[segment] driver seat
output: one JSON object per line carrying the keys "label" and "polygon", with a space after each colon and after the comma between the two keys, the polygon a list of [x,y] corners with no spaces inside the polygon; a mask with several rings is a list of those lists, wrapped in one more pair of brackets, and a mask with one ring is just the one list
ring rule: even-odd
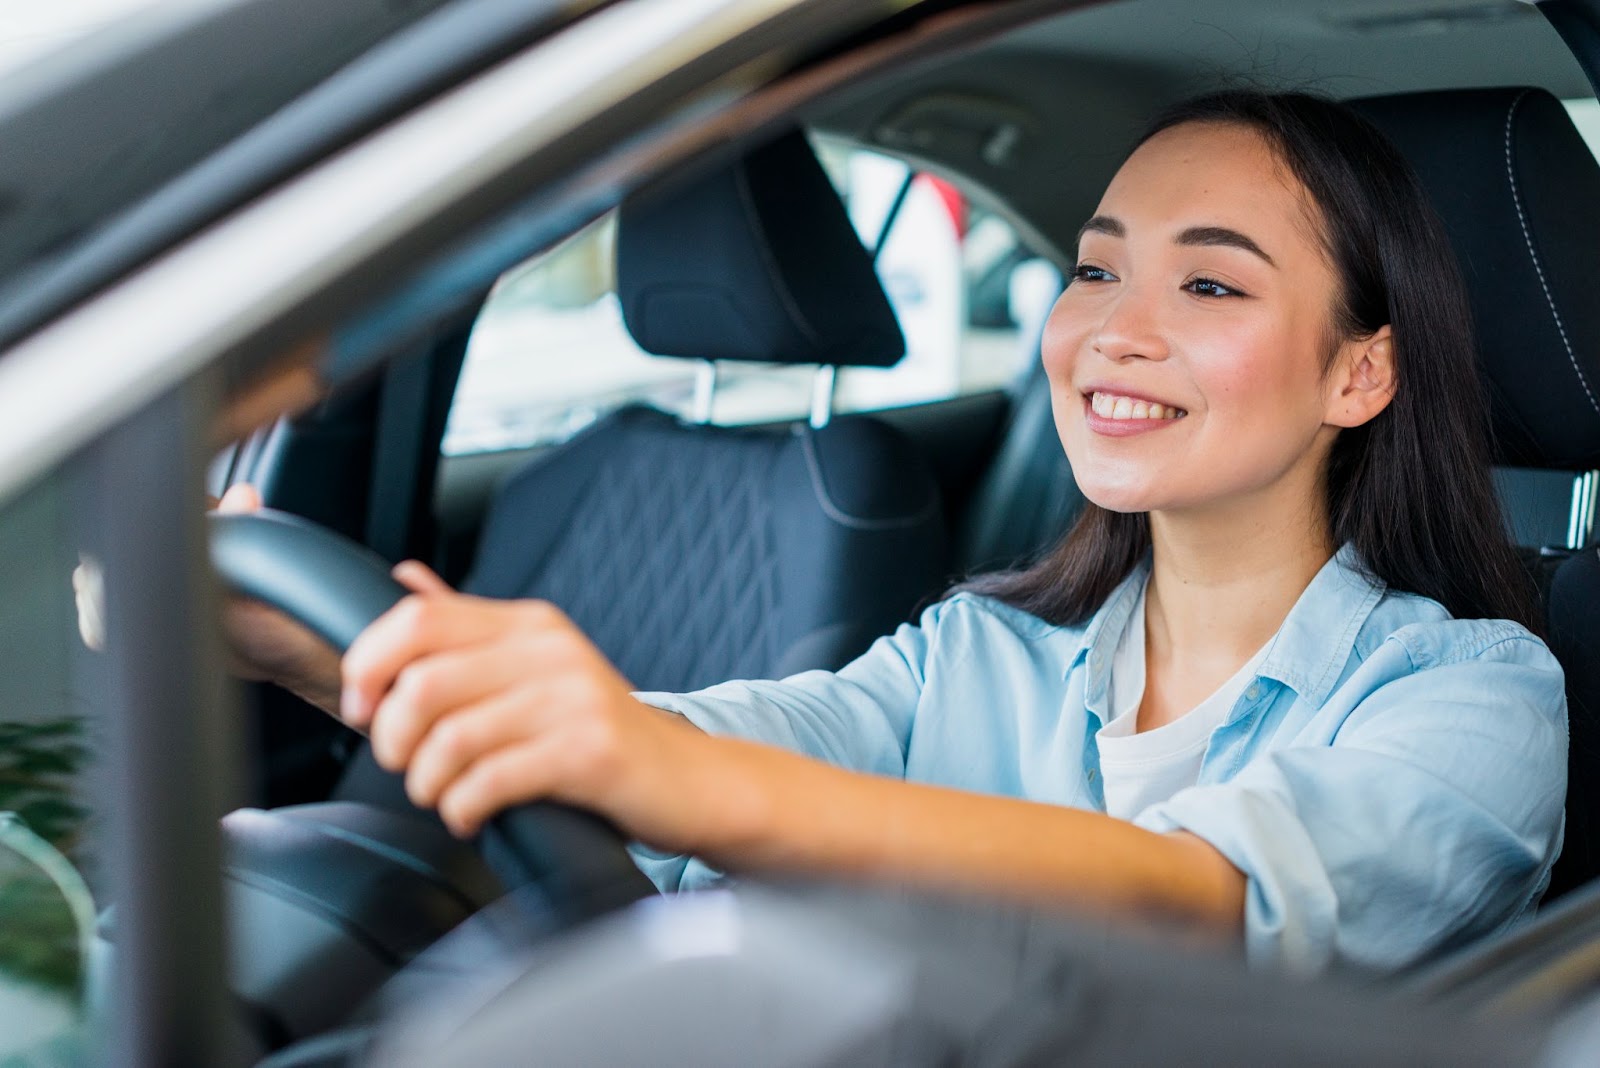
{"label": "driver seat", "polygon": [[[1570,743],[1564,848],[1553,869],[1546,902],[1600,877],[1600,583],[1600,564],[1592,538],[1596,476],[1600,463],[1600,319],[1591,292],[1600,272],[1600,167],[1559,100],[1540,88],[1505,88],[1398,95],[1354,102],[1398,145],[1419,175],[1452,241],[1466,281],[1494,423],[1497,477],[1508,520],[1546,603],[1548,640],[1566,675]],[[1558,534],[1531,541],[1524,531],[1542,510],[1556,512]]]}
{"label": "driver seat", "polygon": [[[944,523],[937,485],[923,457],[908,439],[875,418],[830,415],[825,404],[809,421],[768,428],[731,428],[685,422],[649,407],[625,407],[529,463],[506,480],[490,507],[464,591],[499,598],[543,598],[560,606],[638,689],[682,692],[737,678],[779,678],[809,669],[838,669],[902,621],[947,578]],[[710,361],[862,367],[891,367],[905,354],[904,340],[883,288],[838,196],[801,132],[792,130],[711,173],[674,177],[630,196],[618,212],[617,288],[627,329],[641,348],[661,356]],[[335,796],[404,804],[397,778],[381,771],[362,747]]]}
{"label": "driver seat", "polygon": [[[684,691],[735,677],[776,677],[808,669],[840,667],[905,618],[945,577],[942,509],[933,477],[911,442],[876,420],[851,416],[756,430],[687,424],[658,411],[634,407],[617,412],[513,474],[491,506],[473,568],[462,588],[480,596],[548,598],[562,607],[637,687]],[[624,203],[619,220],[618,288],[628,329],[647,351],[681,358],[889,367],[905,352],[899,325],[842,205],[801,134],[793,131],[716,172],[647,189]],[[259,949],[235,977],[269,1046],[328,1028],[422,948],[497,896],[500,888],[475,856],[406,799],[402,778],[379,768],[364,743],[350,762],[331,802],[233,814],[223,824],[231,848],[228,875],[238,938]],[[310,971],[339,979],[332,987],[303,980]]]}

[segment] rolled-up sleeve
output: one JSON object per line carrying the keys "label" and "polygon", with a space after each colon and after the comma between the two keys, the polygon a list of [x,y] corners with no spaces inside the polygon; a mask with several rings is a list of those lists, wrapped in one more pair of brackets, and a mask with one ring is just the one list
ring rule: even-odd
{"label": "rolled-up sleeve", "polygon": [[1306,732],[1285,746],[1257,754],[1228,781],[1190,787],[1137,815],[1135,823],[1157,832],[1188,831],[1208,841],[1247,876],[1246,949],[1251,961],[1309,974],[1335,963],[1390,969],[1499,929],[1526,915],[1542,892],[1561,841],[1566,780],[1566,709],[1561,668],[1543,644],[1515,624],[1452,621],[1425,628],[1403,628],[1392,635],[1331,694]]}
{"label": "rolled-up sleeve", "polygon": [[677,713],[709,733],[732,736],[789,749],[844,768],[894,776],[904,776],[906,746],[923,684],[925,667],[946,601],[926,609],[917,625],[903,624],[893,634],[877,639],[867,651],[837,672],[808,671],[777,681],[753,680],[728,682],[688,694],[641,692],[633,695],[642,702]]}
{"label": "rolled-up sleeve", "polygon": [[[950,602],[941,602],[926,609],[917,625],[903,624],[893,634],[877,639],[867,651],[837,672],[807,671],[778,681],[758,680],[731,681],[692,693],[639,692],[634,695],[640,701],[681,715],[708,733],[741,738],[787,749],[851,770],[904,777],[908,739],[923,686],[925,665],[937,637],[940,616]],[[667,855],[636,845],[632,853],[646,874],[664,891],[686,889],[715,881],[720,874],[689,857]]]}

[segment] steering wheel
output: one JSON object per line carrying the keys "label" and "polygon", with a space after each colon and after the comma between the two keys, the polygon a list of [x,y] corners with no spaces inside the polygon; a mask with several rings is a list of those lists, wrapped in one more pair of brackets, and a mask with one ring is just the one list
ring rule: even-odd
{"label": "steering wheel", "polygon": [[[390,575],[388,564],[374,552],[334,532],[288,513],[265,509],[253,513],[209,514],[211,561],[221,581],[231,590],[280,610],[343,652],[359,633],[409,592]],[[506,810],[488,822],[478,841],[485,859],[508,891],[535,884],[542,890],[543,904],[562,926],[574,925],[655,894],[655,888],[632,862],[619,829],[598,815],[555,802],[537,802]]]}

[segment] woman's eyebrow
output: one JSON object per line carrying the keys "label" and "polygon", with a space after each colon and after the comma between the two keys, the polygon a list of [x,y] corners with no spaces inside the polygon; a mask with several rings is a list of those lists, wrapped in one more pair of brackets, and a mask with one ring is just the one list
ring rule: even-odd
{"label": "woman's eyebrow", "polygon": [[1075,243],[1081,243],[1082,237],[1089,232],[1099,232],[1112,237],[1121,238],[1125,236],[1125,228],[1120,220],[1110,216],[1102,215],[1095,215],[1081,226],[1075,238]]}
{"label": "woman's eyebrow", "polygon": [[[1223,246],[1237,248],[1254,254],[1273,267],[1277,266],[1273,258],[1248,236],[1231,228],[1219,226],[1195,226],[1183,230],[1175,239],[1177,244],[1193,246]],[[1095,215],[1082,225],[1075,239],[1079,243],[1087,232],[1095,232],[1116,238],[1125,238],[1127,229],[1119,219],[1105,215]]]}
{"label": "woman's eyebrow", "polygon": [[1203,246],[1223,246],[1237,248],[1254,254],[1275,268],[1276,262],[1259,245],[1246,235],[1230,228],[1218,226],[1198,226],[1185,229],[1175,238],[1178,245]]}

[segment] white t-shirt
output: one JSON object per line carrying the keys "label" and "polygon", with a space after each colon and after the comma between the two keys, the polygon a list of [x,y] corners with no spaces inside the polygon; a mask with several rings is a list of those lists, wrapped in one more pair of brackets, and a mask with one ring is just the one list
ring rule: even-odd
{"label": "white t-shirt", "polygon": [[1096,734],[1107,814],[1130,820],[1150,805],[1166,800],[1178,791],[1197,782],[1203,756],[1213,730],[1223,723],[1272,646],[1272,639],[1204,701],[1176,720],[1151,730],[1137,733],[1137,714],[1146,683],[1145,640],[1146,593],[1142,590],[1113,656],[1108,695],[1109,720]]}

